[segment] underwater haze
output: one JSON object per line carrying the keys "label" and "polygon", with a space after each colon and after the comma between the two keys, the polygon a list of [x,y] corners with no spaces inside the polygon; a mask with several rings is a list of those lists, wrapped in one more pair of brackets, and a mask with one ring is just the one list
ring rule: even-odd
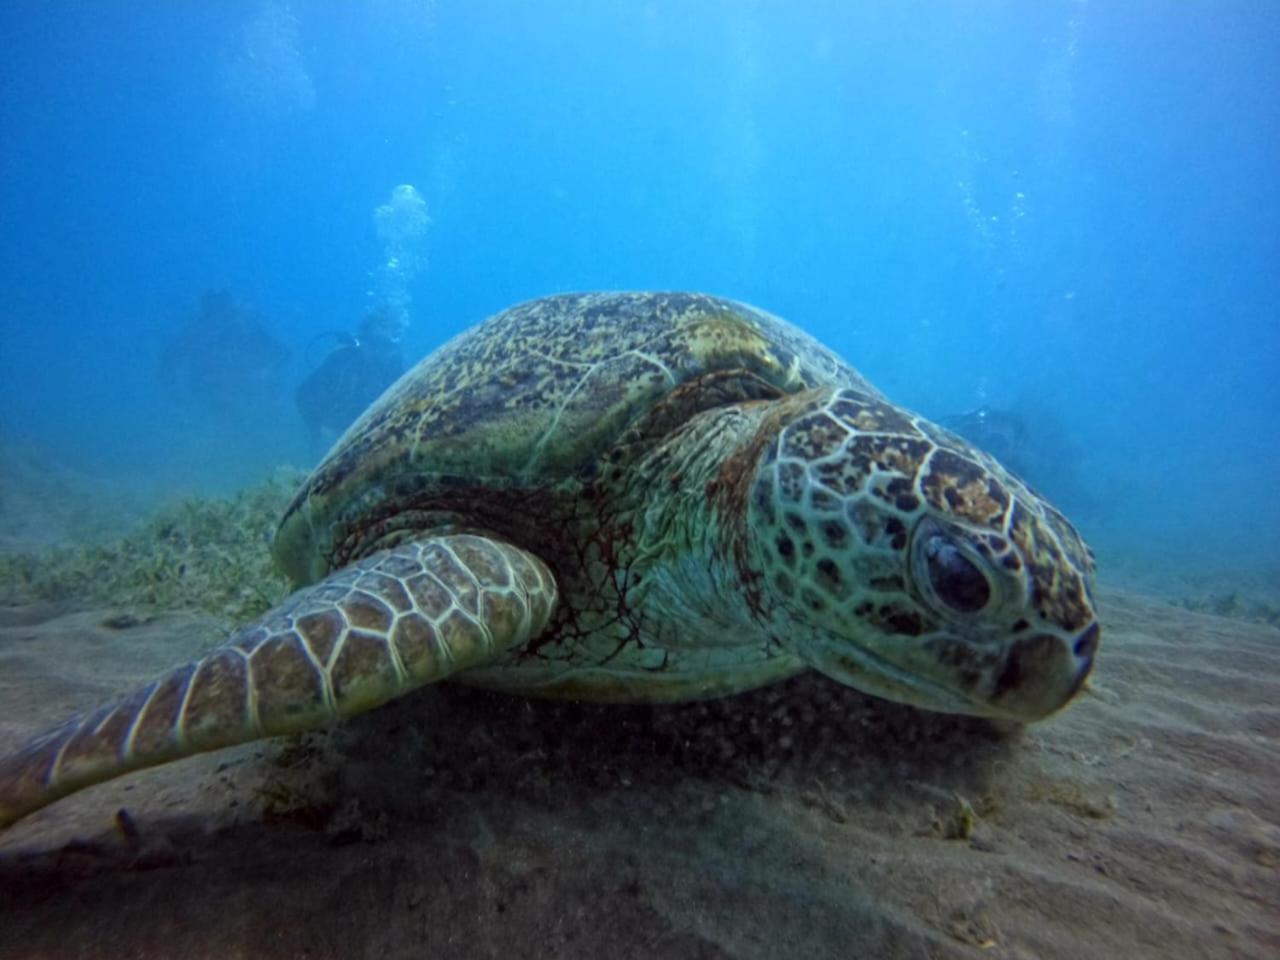
{"label": "underwater haze", "polygon": [[[0,958],[362,958],[1276,960],[1280,945],[1280,0],[0,0]],[[780,316],[844,356],[889,402],[785,325],[699,297],[553,298],[513,311],[407,382],[402,372],[488,316],[560,292],[702,291]]]}
{"label": "underwater haze", "polygon": [[1280,416],[1280,7],[1270,1],[852,2],[783,0],[248,2],[12,2],[0,7],[0,442],[101,477],[122,478],[157,498],[253,485],[280,464],[310,467],[336,428],[307,429],[295,391],[378,310],[390,317],[409,363],[484,317],[525,298],[585,289],[690,289],[746,300],[796,323],[840,352],[897,403],[989,436],[1066,511],[1107,563],[1264,569],[1280,564],[1277,421]]}

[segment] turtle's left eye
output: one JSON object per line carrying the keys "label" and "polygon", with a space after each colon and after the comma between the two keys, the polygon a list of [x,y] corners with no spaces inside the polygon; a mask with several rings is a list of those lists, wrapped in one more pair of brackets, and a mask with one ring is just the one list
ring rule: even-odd
{"label": "turtle's left eye", "polygon": [[938,599],[954,611],[965,614],[975,613],[986,607],[991,598],[991,587],[984,575],[948,537],[935,535],[928,538],[923,547],[931,586]]}

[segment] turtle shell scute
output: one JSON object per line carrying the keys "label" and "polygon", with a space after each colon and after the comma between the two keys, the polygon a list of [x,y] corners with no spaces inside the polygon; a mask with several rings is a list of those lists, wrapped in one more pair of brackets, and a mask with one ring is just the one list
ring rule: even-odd
{"label": "turtle shell scute", "polygon": [[[827,385],[848,387],[874,406],[880,395],[834,353],[782,320],[744,304],[696,293],[590,293],[554,296],[514,306],[453,339],[411,369],[353,425],[308,480],[284,515],[274,547],[278,563],[299,583],[314,580],[373,540],[370,525],[404,510],[428,509],[448,477],[466,479],[470,494],[547,487],[592,474],[611,449],[680,387],[697,390],[704,377],[710,390],[732,392],[734,375],[762,396],[772,389],[787,395]],[[699,410],[696,400],[675,406],[676,412]],[[702,408],[722,402],[718,392]]]}

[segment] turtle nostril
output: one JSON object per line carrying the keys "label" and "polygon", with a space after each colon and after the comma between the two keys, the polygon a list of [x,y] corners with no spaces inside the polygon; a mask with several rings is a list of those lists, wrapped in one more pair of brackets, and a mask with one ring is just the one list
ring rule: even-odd
{"label": "turtle nostril", "polygon": [[1083,659],[1091,659],[1096,651],[1100,637],[1100,626],[1095,622],[1079,636],[1074,644],[1073,649],[1076,656]]}

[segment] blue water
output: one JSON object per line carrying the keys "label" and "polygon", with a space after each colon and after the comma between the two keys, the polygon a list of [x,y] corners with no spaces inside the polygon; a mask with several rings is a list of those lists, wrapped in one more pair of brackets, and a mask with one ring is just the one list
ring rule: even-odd
{"label": "blue water", "polygon": [[[594,0],[317,3],[9,2],[0,18],[0,441],[34,445],[85,470],[142,476],[177,489],[220,489],[255,481],[274,465],[314,460],[291,400],[317,334],[353,329],[370,305],[392,297],[408,311],[407,348],[415,358],[492,312],[523,298],[585,288],[694,288],[747,300],[788,318],[836,347],[896,401],[939,417],[985,405],[1019,411],[1050,449],[1039,478],[1104,553],[1172,565],[1280,563],[1277,426],[1280,409],[1280,8],[1273,2],[854,2],[775,0]],[[208,290],[220,287],[251,308],[291,354],[247,411],[210,409],[165,380],[164,350]],[[430,222],[376,213],[406,184]]]}

